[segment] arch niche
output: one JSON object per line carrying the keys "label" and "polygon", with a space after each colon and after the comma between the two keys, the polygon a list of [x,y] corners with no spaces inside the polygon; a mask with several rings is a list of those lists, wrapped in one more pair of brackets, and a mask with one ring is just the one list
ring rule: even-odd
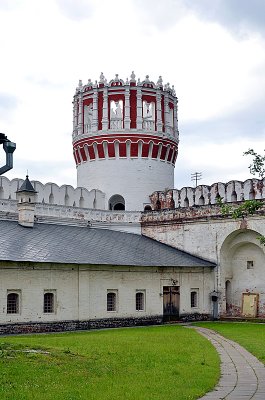
{"label": "arch niche", "polygon": [[109,210],[125,210],[125,200],[122,195],[116,194],[112,196],[111,196],[109,200]]}
{"label": "arch niche", "polygon": [[238,230],[229,235],[224,241],[220,251],[221,279],[223,298],[221,314],[226,316],[253,317],[265,317],[265,291],[264,287],[265,277],[265,248],[259,242],[257,238],[259,233],[252,230],[245,229],[243,230]]}

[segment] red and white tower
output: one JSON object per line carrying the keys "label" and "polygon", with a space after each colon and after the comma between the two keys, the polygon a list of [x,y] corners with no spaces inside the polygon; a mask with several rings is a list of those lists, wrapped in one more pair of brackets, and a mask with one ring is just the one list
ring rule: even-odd
{"label": "red and white tower", "polygon": [[124,81],[117,76],[108,83],[102,72],[99,82],[92,83],[90,79],[84,86],[80,80],[74,96],[73,107],[73,144],[74,156],[77,167],[77,185],[89,189],[98,189],[106,193],[106,209],[143,210],[146,205],[150,203],[149,195],[157,190],[174,187],[174,167],[178,150],[178,132],[177,99],[174,88],[167,84],[163,86],[161,76],[156,84],[146,76],[145,80],[136,82],[134,71],[129,80]]}

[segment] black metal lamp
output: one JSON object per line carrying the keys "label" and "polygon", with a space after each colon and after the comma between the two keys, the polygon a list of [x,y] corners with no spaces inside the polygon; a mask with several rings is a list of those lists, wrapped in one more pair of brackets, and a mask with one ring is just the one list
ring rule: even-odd
{"label": "black metal lamp", "polygon": [[1,133],[0,134],[0,144],[3,144],[3,148],[6,154],[6,163],[4,166],[0,167],[0,175],[1,175],[6,172],[13,168],[13,152],[15,151],[16,147],[16,143],[14,143],[9,140],[5,134]]}

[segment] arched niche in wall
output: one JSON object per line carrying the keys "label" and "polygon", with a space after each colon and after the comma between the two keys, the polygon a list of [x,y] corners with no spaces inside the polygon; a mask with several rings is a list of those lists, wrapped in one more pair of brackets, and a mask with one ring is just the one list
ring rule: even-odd
{"label": "arched niche in wall", "polygon": [[116,194],[112,196],[111,196],[109,200],[109,210],[125,210],[125,200],[122,195]]}
{"label": "arched niche in wall", "polygon": [[222,312],[228,315],[239,317],[244,316],[261,316],[265,315],[265,311],[263,305],[265,301],[265,297],[263,287],[263,283],[265,280],[265,250],[257,238],[260,233],[256,231],[248,229],[241,229],[235,231],[226,237],[221,247],[220,256],[220,265],[224,298],[224,302]]}

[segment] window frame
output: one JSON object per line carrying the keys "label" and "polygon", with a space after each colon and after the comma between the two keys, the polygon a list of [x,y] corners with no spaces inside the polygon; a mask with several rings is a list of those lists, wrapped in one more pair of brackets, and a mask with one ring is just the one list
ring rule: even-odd
{"label": "window frame", "polygon": [[[135,294],[135,308],[136,312],[143,312],[145,311],[146,301],[145,290],[137,290]],[[138,307],[137,300],[138,302],[137,296],[140,295],[141,295],[142,299],[141,298],[142,306],[143,307]]]}
{"label": "window frame", "polygon": [[190,305],[191,309],[198,309],[199,307],[199,289],[197,288],[192,288],[190,292]]}
{"label": "window frame", "polygon": [[[114,313],[118,311],[118,291],[116,290],[109,289],[108,291],[107,289],[107,293],[106,304],[107,312],[112,312]],[[114,304],[112,299],[111,307],[110,304],[109,299],[110,295],[113,295],[114,297]]]}
{"label": "window frame", "polygon": [[254,269],[254,260],[247,260],[247,270],[251,270]]}
{"label": "window frame", "polygon": [[[43,294],[43,314],[55,314],[56,312],[56,290],[52,289],[54,290],[45,290]],[[45,299],[47,296],[48,295],[52,295],[52,311],[48,311],[48,306],[49,305],[45,304]]]}
{"label": "window frame", "polygon": [[[19,290],[9,290],[7,291],[6,302],[6,314],[11,315],[19,315],[21,312],[21,291]],[[9,303],[9,296],[12,296],[10,295],[15,295],[16,297],[16,306],[15,311],[11,311],[10,308],[11,307],[12,307]]]}

